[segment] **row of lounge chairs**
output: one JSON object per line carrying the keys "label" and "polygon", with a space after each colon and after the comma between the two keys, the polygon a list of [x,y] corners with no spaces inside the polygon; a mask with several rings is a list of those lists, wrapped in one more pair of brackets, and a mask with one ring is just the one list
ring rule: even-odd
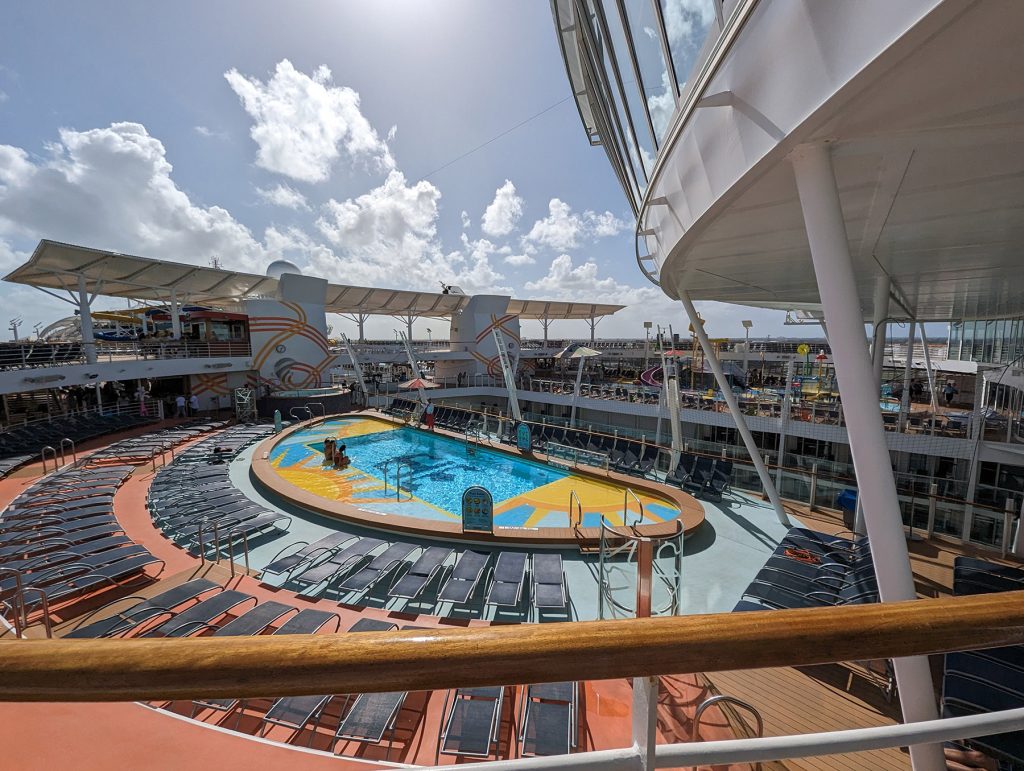
{"label": "row of lounge chairs", "polygon": [[672,485],[677,485],[686,492],[690,492],[699,497],[707,497],[719,500],[731,489],[733,465],[731,460],[720,459],[683,453],[676,467],[667,474],[665,482]]}
{"label": "row of lounge chairs", "polygon": [[156,525],[170,538],[197,554],[205,554],[208,546],[212,544],[215,552],[234,543],[260,535],[279,534],[288,530],[292,519],[277,511],[272,511],[249,498],[233,484],[230,478],[229,461],[247,446],[269,435],[273,430],[271,426],[241,425],[231,427],[194,445],[177,457],[174,462],[159,470],[148,492],[147,504]]}
{"label": "row of lounge chairs", "polygon": [[0,515],[0,568],[4,571],[0,584],[0,598],[6,611],[15,617],[21,611],[26,615],[138,577],[148,567],[158,564],[163,571],[163,561],[129,539],[113,514],[113,498],[118,488],[132,472],[132,466],[109,466],[99,468],[69,467],[49,475],[24,491]]}
{"label": "row of lounge chairs", "polygon": [[[945,654],[942,689],[942,717],[956,717],[1024,707],[1024,644],[990,649]],[[953,592],[956,596],[1019,590],[1024,589],[1024,569],[1002,565],[966,556],[957,556],[954,562]],[[1003,761],[1000,767],[1020,768],[1024,763],[1024,733],[1017,731],[970,739],[966,744]]]}
{"label": "row of lounge chairs", "polygon": [[[436,405],[434,413],[435,426],[455,432],[464,432],[473,428],[474,424],[479,424],[479,417],[470,410],[454,407]],[[419,407],[419,403],[415,401],[397,397],[392,400],[390,405],[382,411],[388,414],[402,418],[406,418],[414,414]]]}
{"label": "row of lounge chairs", "polygon": [[[423,601],[427,596],[427,588],[433,584],[437,586],[433,598],[436,603],[469,604],[480,585],[487,587],[483,595],[484,605],[499,608],[518,608],[525,598],[536,611],[568,611],[568,599],[561,556],[555,553],[528,554],[508,551],[499,553],[488,581],[486,575],[491,563],[491,554],[468,549],[456,557],[454,549],[444,546],[421,547],[401,542],[390,543],[376,537],[358,537],[343,533],[333,533],[315,542],[296,542],[283,550],[263,569],[262,580],[269,585],[294,585],[302,597],[321,597],[333,587],[339,596],[356,600],[382,588],[388,601]],[[528,598],[526,592],[528,571],[531,577]]]}
{"label": "row of lounge chairs", "polygon": [[850,539],[795,526],[790,529],[774,552],[747,588],[734,611],[757,611],[774,609],[820,607],[878,602],[878,590],[870,548],[866,536],[856,536]]}
{"label": "row of lounge chairs", "polygon": [[20,466],[39,459],[40,449],[45,446],[59,447],[62,439],[69,439],[77,444],[99,436],[151,423],[155,419],[136,415],[103,415],[94,413],[82,415],[72,415],[56,418],[49,421],[38,421],[28,425],[11,427],[0,433],[0,479]]}
{"label": "row of lounge chairs", "polygon": [[156,456],[172,450],[178,445],[195,439],[207,433],[222,429],[227,425],[227,421],[193,422],[115,442],[90,455],[90,463],[96,464],[105,463],[144,463]]}
{"label": "row of lounge chairs", "polygon": [[415,413],[419,406],[419,402],[404,398],[394,397],[388,406],[382,410],[385,414],[389,414],[396,417],[405,418]]}
{"label": "row of lounge chairs", "polygon": [[[608,467],[613,471],[643,477],[653,475],[656,469],[660,448],[656,445],[640,442],[627,438],[596,434],[583,430],[550,425],[539,425],[533,424],[531,428],[533,443],[549,454],[560,454],[562,447],[577,450],[595,457],[606,458]],[[514,444],[515,436],[511,433],[504,440]]]}
{"label": "row of lounge chairs", "polygon": [[[167,638],[209,635],[214,637],[301,634],[314,634],[323,630],[339,632],[341,621],[339,614],[316,609],[299,609],[277,601],[258,602],[254,596],[221,587],[212,581],[196,578],[149,598],[122,598],[85,616],[66,638],[92,639],[120,636]],[[236,711],[236,728],[247,711],[258,710],[260,736],[276,725],[293,731],[295,736],[310,729],[310,742],[335,698],[342,704],[333,740],[380,744],[386,735],[390,757],[398,717],[408,696],[405,691],[368,694],[292,696],[273,699],[261,711],[259,701],[233,698],[198,699],[193,702],[192,718],[204,711],[227,714]],[[575,682],[527,686],[520,707],[520,742],[522,754],[545,755],[567,754],[577,744],[578,686]],[[488,756],[498,741],[506,687],[459,689],[446,694],[438,752],[451,755]],[[363,617],[348,629],[348,633],[397,630],[396,623]]]}

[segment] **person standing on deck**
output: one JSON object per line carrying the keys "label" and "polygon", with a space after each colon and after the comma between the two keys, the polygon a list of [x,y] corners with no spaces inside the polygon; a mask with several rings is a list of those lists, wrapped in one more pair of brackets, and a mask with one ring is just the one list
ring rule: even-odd
{"label": "person standing on deck", "polygon": [[430,431],[434,431],[434,406],[430,400],[428,399],[426,403],[425,413],[425,421],[427,426]]}
{"label": "person standing on deck", "polygon": [[198,415],[200,407],[199,400],[197,395],[193,393],[189,395],[189,411],[192,416]]}
{"label": "person standing on deck", "polygon": [[958,389],[954,385],[953,381],[947,381],[943,389],[943,393],[945,401],[947,407],[952,405],[955,395],[959,393]]}

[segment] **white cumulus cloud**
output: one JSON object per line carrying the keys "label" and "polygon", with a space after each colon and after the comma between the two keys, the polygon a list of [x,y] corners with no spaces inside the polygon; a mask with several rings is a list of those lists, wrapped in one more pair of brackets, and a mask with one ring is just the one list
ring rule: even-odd
{"label": "white cumulus cloud", "polygon": [[305,182],[320,182],[329,178],[334,163],[344,154],[353,161],[367,162],[381,169],[393,169],[395,165],[386,141],[382,140],[361,111],[359,94],[349,87],[332,85],[332,72],[325,66],[318,67],[311,76],[296,70],[289,60],[285,59],[277,64],[273,76],[265,83],[254,77],[247,77],[233,68],[224,77],[239,97],[244,108],[254,121],[250,134],[258,147],[257,166]]}
{"label": "white cumulus cloud", "polygon": [[435,287],[440,282],[458,285],[468,292],[508,291],[508,287],[502,285],[503,276],[493,267],[489,257],[497,251],[495,245],[487,240],[472,241],[463,233],[462,250],[445,252],[437,235],[438,210],[441,192],[425,179],[410,185],[401,172],[393,169],[382,185],[360,196],[340,201],[332,199],[325,204],[315,225],[331,244],[330,252],[314,251],[311,260],[322,275],[336,281],[389,287],[426,289]]}
{"label": "white cumulus cloud", "polygon": [[506,179],[503,185],[496,190],[494,199],[487,207],[482,217],[481,228],[484,233],[493,237],[505,236],[511,232],[523,214],[523,200],[516,192],[515,186],[511,181]]}
{"label": "white cumulus cloud", "polygon": [[503,261],[507,264],[518,267],[535,264],[536,260],[528,254],[511,254],[504,257]]}
{"label": "white cumulus cloud", "polygon": [[580,214],[575,213],[570,205],[554,197],[549,203],[548,216],[535,222],[523,239],[524,245],[531,248],[546,247],[560,251],[565,251],[577,248],[585,241],[612,236],[627,229],[629,224],[608,211],[601,213],[588,210]]}
{"label": "white cumulus cloud", "polygon": [[310,210],[305,197],[298,191],[288,185],[280,184],[275,187],[269,189],[257,187],[256,190],[257,195],[264,201],[270,204],[298,210]]}
{"label": "white cumulus cloud", "polygon": [[162,143],[138,123],[115,123],[108,127],[82,131],[61,129],[58,141],[47,145],[48,156],[35,160],[21,148],[0,144],[0,237],[28,239],[46,238],[184,262],[204,264],[216,255],[228,268],[263,271],[265,251],[248,230],[220,206],[204,206],[194,203],[171,179],[172,168]]}

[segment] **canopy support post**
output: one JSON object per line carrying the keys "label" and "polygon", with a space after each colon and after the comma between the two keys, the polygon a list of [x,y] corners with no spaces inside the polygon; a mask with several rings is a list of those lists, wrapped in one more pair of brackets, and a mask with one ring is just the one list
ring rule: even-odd
{"label": "canopy support post", "polygon": [[[828,327],[837,380],[840,386],[850,446],[873,556],[881,601],[892,602],[917,599],[890,457],[885,437],[873,368],[865,343],[863,316],[856,290],[855,275],[829,147],[824,144],[803,145],[790,154],[816,278]],[[904,721],[912,722],[938,718],[927,656],[900,658],[893,660]],[[946,767],[941,744],[910,746],[911,761],[915,771],[937,771]]]}
{"label": "canopy support post", "polygon": [[87,288],[85,275],[78,275],[78,302],[83,350],[87,364],[97,364],[97,354],[91,312],[91,306]]}
{"label": "canopy support post", "polygon": [[172,329],[172,337],[176,340],[180,340],[182,336],[181,322],[180,317],[180,309],[176,290],[172,288],[170,298],[170,310]]}

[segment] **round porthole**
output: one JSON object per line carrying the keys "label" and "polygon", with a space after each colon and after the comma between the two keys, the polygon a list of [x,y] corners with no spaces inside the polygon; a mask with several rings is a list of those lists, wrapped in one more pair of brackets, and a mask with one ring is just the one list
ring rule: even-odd
{"label": "round porthole", "polygon": [[286,350],[286,346],[282,344],[278,344],[275,349],[277,353],[284,353]]}

